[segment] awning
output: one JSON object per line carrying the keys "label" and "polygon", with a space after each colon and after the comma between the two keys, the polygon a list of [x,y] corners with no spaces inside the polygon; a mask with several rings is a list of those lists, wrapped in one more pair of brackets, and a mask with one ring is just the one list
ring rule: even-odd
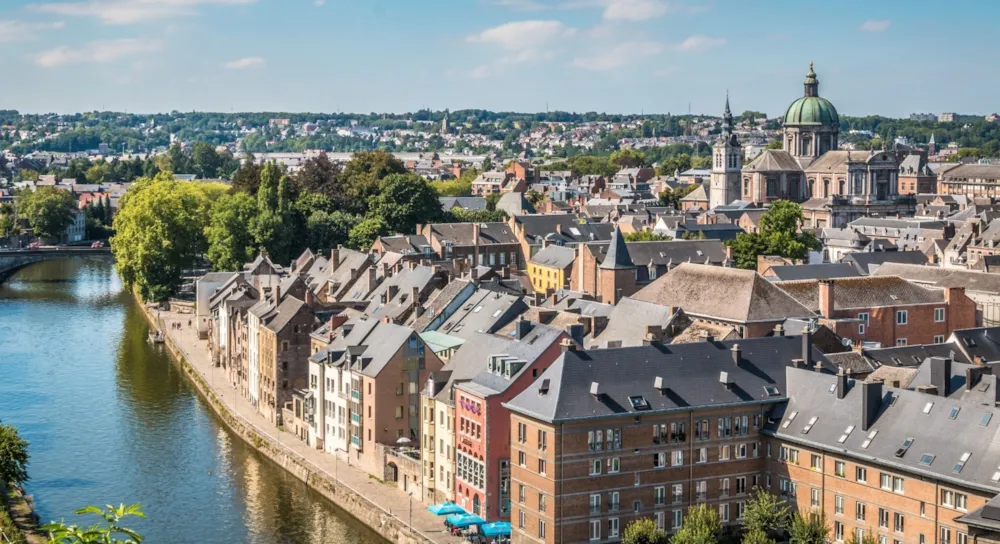
{"label": "awning", "polygon": [[465,514],[466,513],[462,508],[451,502],[444,502],[444,503],[432,505],[428,507],[428,510],[435,515]]}
{"label": "awning", "polygon": [[487,537],[508,536],[511,534],[511,526],[510,522],[494,522],[485,524],[480,527],[480,533]]}
{"label": "awning", "polygon": [[461,528],[465,528],[474,525],[481,525],[485,524],[485,520],[478,516],[469,514],[453,514],[446,517],[446,522],[454,527]]}

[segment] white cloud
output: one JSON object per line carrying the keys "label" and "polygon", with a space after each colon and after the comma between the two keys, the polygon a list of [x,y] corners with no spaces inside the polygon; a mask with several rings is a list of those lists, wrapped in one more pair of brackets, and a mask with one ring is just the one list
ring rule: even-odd
{"label": "white cloud", "polygon": [[266,63],[265,59],[258,57],[248,57],[231,61],[223,64],[223,68],[234,70],[241,70],[262,67]]}
{"label": "white cloud", "polygon": [[198,6],[215,5],[244,5],[256,3],[257,0],[84,0],[69,2],[52,2],[28,5],[28,9],[38,12],[66,16],[95,18],[107,24],[128,24],[197,14]]}
{"label": "white cloud", "polygon": [[41,32],[52,30],[58,30],[65,27],[65,22],[41,23],[35,23],[16,20],[0,20],[0,42],[11,42],[32,40],[38,38]]}
{"label": "white cloud", "polygon": [[670,6],[665,2],[661,0],[611,0],[603,12],[603,19],[610,20],[641,21],[657,18],[664,15],[670,10]]}
{"label": "white cloud", "polygon": [[882,32],[888,29],[892,21],[886,20],[875,20],[871,19],[864,22],[860,27],[861,31],[872,32]]}
{"label": "white cloud", "polygon": [[556,54],[551,51],[540,51],[536,49],[525,49],[509,55],[501,57],[491,62],[479,65],[469,72],[469,77],[476,79],[481,79],[500,75],[504,74],[511,67],[519,65],[529,65],[551,60]]}
{"label": "white cloud", "polygon": [[659,54],[664,51],[664,47],[657,42],[639,41],[621,43],[607,51],[588,57],[579,57],[573,60],[573,65],[577,67],[592,70],[608,70],[620,67],[633,62],[641,58]]}
{"label": "white cloud", "polygon": [[686,39],[682,42],[674,46],[675,50],[686,52],[698,52],[723,46],[728,42],[722,38],[714,38],[703,35],[695,35]]}
{"label": "white cloud", "polygon": [[473,43],[483,43],[497,45],[509,50],[521,50],[534,48],[546,43],[562,38],[570,37],[575,33],[575,29],[567,27],[560,21],[550,20],[529,20],[506,23],[483,31],[479,33],[468,37],[467,41]]}
{"label": "white cloud", "polygon": [[49,68],[78,63],[108,63],[144,53],[162,50],[163,46],[162,42],[156,40],[136,39],[115,39],[90,42],[81,46],[73,47],[63,46],[37,54],[34,59],[39,66]]}
{"label": "white cloud", "polygon": [[321,7],[326,4],[326,0],[314,0],[313,4],[317,7]]}

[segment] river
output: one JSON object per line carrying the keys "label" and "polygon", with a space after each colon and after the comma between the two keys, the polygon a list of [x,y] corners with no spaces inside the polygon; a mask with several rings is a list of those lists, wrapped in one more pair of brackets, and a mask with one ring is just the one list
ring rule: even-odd
{"label": "river", "polygon": [[71,523],[88,524],[97,520],[74,515],[74,510],[90,504],[140,503],[148,519],[127,523],[145,536],[148,543],[326,543],[386,544],[382,538],[344,513],[230,433],[200,399],[162,349],[146,343],[148,328],[134,300],[124,292],[110,262],[76,258],[38,263],[21,270],[0,287],[0,421],[16,426],[30,443],[29,494],[33,495],[42,521],[64,519]]}

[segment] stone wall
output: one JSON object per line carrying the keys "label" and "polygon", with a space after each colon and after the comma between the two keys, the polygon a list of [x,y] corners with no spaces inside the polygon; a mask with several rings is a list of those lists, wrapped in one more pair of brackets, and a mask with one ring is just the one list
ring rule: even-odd
{"label": "stone wall", "polygon": [[[232,413],[226,405],[217,397],[198,371],[191,366],[167,334],[165,345],[172,356],[198,391],[229,429],[262,454],[307,484],[345,512],[378,533],[384,538],[397,544],[434,544],[433,540],[410,530],[405,521],[398,518],[386,511],[373,500],[337,482],[329,476],[267,436],[262,435],[240,417]],[[156,320],[140,302],[144,317],[155,327]]]}

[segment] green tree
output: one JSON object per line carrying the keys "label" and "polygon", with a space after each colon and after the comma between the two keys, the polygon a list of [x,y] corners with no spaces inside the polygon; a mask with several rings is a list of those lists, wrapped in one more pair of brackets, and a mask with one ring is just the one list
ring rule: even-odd
{"label": "green tree", "polygon": [[657,527],[655,522],[649,518],[643,518],[632,521],[625,529],[622,538],[622,544],[666,544],[669,540],[665,532]]}
{"label": "green tree", "polygon": [[480,223],[505,221],[509,218],[504,210],[468,210],[457,208],[444,212],[441,222],[450,223]]}
{"label": "green tree", "polygon": [[116,259],[116,267],[125,285],[130,288],[135,288],[144,300],[161,301],[173,294],[180,285],[182,270],[193,265],[208,248],[204,229],[209,223],[212,201],[210,196],[225,190],[226,186],[211,188],[206,183],[176,182],[168,171],[157,175],[155,179],[140,179],[121,200],[120,209],[113,222],[115,234],[111,239],[111,247]]}
{"label": "green tree", "polygon": [[269,162],[261,171],[259,188],[257,194],[257,210],[252,222],[252,232],[258,247],[265,251],[275,263],[287,263],[291,262],[294,239],[294,225],[291,214],[291,205],[290,183],[287,177],[282,175],[280,170],[274,162]]}
{"label": "green tree", "polygon": [[671,544],[717,544],[722,527],[717,511],[706,504],[699,504],[689,509],[680,530],[671,538]]}
{"label": "green tree", "polygon": [[211,144],[204,142],[196,142],[192,148],[192,161],[191,166],[195,174],[202,179],[213,179],[220,177],[220,169],[223,165],[223,159]]}
{"label": "green tree", "polygon": [[627,242],[637,242],[660,241],[667,241],[672,239],[671,237],[650,231],[641,231],[627,233],[623,236]]}
{"label": "green tree", "polygon": [[256,195],[260,184],[260,175],[264,167],[255,163],[252,153],[233,175],[232,184],[233,191],[245,192],[251,195]]}
{"label": "green tree", "polygon": [[[28,444],[19,434],[17,429],[12,426],[0,424],[0,484],[12,484],[20,486],[28,481],[27,466],[29,459]],[[0,500],[0,507],[4,504]]]}
{"label": "green tree", "polygon": [[139,504],[135,504],[128,506],[121,504],[117,508],[107,504],[103,510],[95,506],[88,506],[74,512],[78,515],[95,515],[100,517],[102,521],[86,527],[74,525],[66,525],[64,521],[46,524],[41,528],[49,533],[49,544],[140,544],[144,538],[137,532],[122,525],[122,520],[131,517],[146,518]]}
{"label": "green tree", "polygon": [[365,250],[369,249],[375,240],[381,236],[387,235],[391,232],[385,222],[380,217],[370,217],[359,222],[352,228],[349,234],[349,247],[359,250]]}
{"label": "green tree", "polygon": [[542,202],[546,197],[546,195],[536,190],[530,190],[525,193],[525,198],[534,206],[536,206]]}
{"label": "green tree", "polygon": [[0,237],[5,237],[13,235],[19,232],[16,210],[15,206],[10,203],[0,204]]}
{"label": "green tree", "polygon": [[352,211],[356,213],[365,213],[371,197],[378,194],[381,181],[391,174],[406,174],[405,165],[391,154],[385,151],[357,152],[346,165],[341,176],[343,188],[346,198],[345,204],[347,211]]}
{"label": "green tree", "polygon": [[704,156],[699,156],[691,158],[691,168],[698,169],[708,169],[711,165],[711,157],[709,154]]}
{"label": "green tree", "polygon": [[369,207],[369,216],[381,218],[392,232],[412,233],[417,223],[429,223],[439,218],[442,213],[440,200],[428,181],[415,174],[391,174],[384,179],[377,195],[372,197]]}
{"label": "green tree", "polygon": [[245,263],[253,259],[257,252],[256,242],[248,226],[253,224],[257,211],[255,200],[246,193],[238,192],[222,197],[212,205],[209,224],[204,231],[208,245],[207,256],[215,271],[240,270]]}
{"label": "green tree", "polygon": [[[811,512],[796,512],[791,521],[789,529],[790,537],[789,544],[824,544],[828,541],[829,531],[824,512],[820,511]],[[856,537],[853,533],[847,541],[856,544],[877,544],[877,540],[869,530],[860,543],[856,541]]]}
{"label": "green tree", "polygon": [[332,212],[318,211],[308,216],[306,223],[306,230],[308,247],[319,253],[326,253],[340,245],[349,243],[351,231],[358,222],[357,218],[347,213],[339,211]]}
{"label": "green tree", "polygon": [[743,519],[743,527],[746,532],[759,531],[772,535],[782,533],[788,526],[791,509],[782,499],[760,487],[756,487],[751,491],[751,495],[744,508]]}
{"label": "green tree", "polygon": [[645,158],[642,153],[634,149],[629,148],[617,151],[611,154],[609,161],[620,169],[623,168],[631,168],[643,166],[645,165]]}
{"label": "green tree", "polygon": [[779,150],[783,149],[783,142],[781,138],[770,141],[766,147],[766,149],[773,150]]}
{"label": "green tree", "polygon": [[17,204],[18,214],[25,219],[34,231],[36,236],[43,238],[55,238],[62,235],[73,220],[73,214],[77,209],[75,201],[68,191],[60,190],[53,187],[39,187],[33,192],[25,190],[20,193]]}
{"label": "green tree", "polygon": [[680,153],[665,158],[659,162],[659,166],[657,171],[658,175],[672,176],[676,173],[683,172],[691,168],[691,156],[687,153]]}
{"label": "green tree", "polygon": [[745,531],[741,541],[742,544],[776,544],[776,541],[763,530],[756,528],[754,529]]}
{"label": "green tree", "polygon": [[806,259],[810,250],[819,250],[822,244],[810,233],[798,232],[804,218],[801,206],[791,201],[780,200],[773,203],[768,211],[761,218],[761,226],[758,233],[740,233],[735,240],[729,242],[737,268],[756,269],[758,255],[776,255],[795,260]]}
{"label": "green tree", "polygon": [[433,186],[440,196],[458,197],[459,196],[470,196],[472,193],[472,184],[475,179],[479,175],[479,171],[473,168],[470,168],[463,171],[459,178],[452,180],[434,183]]}
{"label": "green tree", "polygon": [[497,204],[502,196],[500,193],[490,193],[485,197],[486,203],[486,209],[490,211],[495,211]]}
{"label": "green tree", "polygon": [[341,174],[341,167],[329,159],[326,153],[321,154],[304,162],[301,167],[294,175],[292,179],[300,190],[304,192],[322,194],[341,205],[344,199],[344,193],[339,178]]}

